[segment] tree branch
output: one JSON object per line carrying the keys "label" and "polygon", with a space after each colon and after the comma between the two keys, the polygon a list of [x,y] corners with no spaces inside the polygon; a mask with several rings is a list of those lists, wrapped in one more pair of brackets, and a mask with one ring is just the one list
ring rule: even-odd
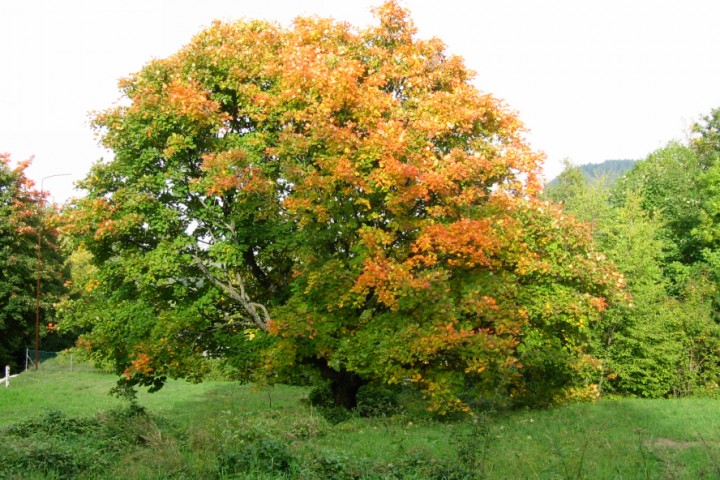
{"label": "tree branch", "polygon": [[223,282],[210,272],[208,268],[199,257],[193,254],[194,261],[206,277],[214,284],[226,293],[232,299],[240,303],[245,310],[250,316],[254,324],[259,328],[263,330],[267,329],[269,325],[270,319],[269,313],[264,305],[252,301],[245,291],[244,281],[240,275],[236,273],[235,278],[235,286],[229,282]]}

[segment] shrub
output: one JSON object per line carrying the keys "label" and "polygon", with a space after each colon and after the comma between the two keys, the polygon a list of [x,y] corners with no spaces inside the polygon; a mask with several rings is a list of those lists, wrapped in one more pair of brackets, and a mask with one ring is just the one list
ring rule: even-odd
{"label": "shrub", "polygon": [[394,390],[385,385],[371,383],[361,386],[357,394],[357,405],[356,410],[359,415],[363,417],[368,417],[391,416],[400,412],[398,397],[398,393]]}
{"label": "shrub", "polygon": [[362,478],[369,478],[366,473],[366,469],[355,460],[346,455],[335,452],[319,452],[314,459],[314,472],[318,478],[330,478],[340,480],[348,480]]}
{"label": "shrub", "polygon": [[352,416],[352,412],[343,407],[335,406],[333,394],[329,382],[323,382],[315,387],[308,395],[309,402],[330,424],[337,424],[347,420]]}
{"label": "shrub", "polygon": [[323,417],[331,424],[335,425],[348,420],[352,417],[352,412],[344,407],[330,406],[332,407],[321,407],[317,409]]}
{"label": "shrub", "polygon": [[126,427],[130,415],[127,411],[115,412],[105,416],[91,417],[69,417],[59,411],[49,411],[40,417],[10,425],[0,430],[0,436],[7,451],[0,463],[0,478],[21,478],[32,473],[38,473],[55,478],[75,478],[82,473],[103,471],[113,454],[124,450],[134,444],[136,436]]}
{"label": "shrub", "polygon": [[332,391],[329,383],[324,382],[317,385],[310,391],[308,395],[308,399],[311,405],[315,407],[331,407],[334,405],[334,401]]}

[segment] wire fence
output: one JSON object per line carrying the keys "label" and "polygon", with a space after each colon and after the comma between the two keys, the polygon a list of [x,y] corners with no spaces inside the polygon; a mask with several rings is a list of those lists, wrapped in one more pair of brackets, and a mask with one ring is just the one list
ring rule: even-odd
{"label": "wire fence", "polygon": [[[99,371],[94,364],[81,357],[79,358],[73,353],[69,351],[56,352],[44,351],[35,351],[34,349],[26,348],[25,355],[25,365],[24,371],[31,372],[45,373],[58,372],[95,372]],[[4,366],[4,372],[0,371],[0,375],[4,375],[0,380],[0,384],[9,387],[11,379],[18,376],[21,372],[11,372],[10,366]]]}
{"label": "wire fence", "polygon": [[84,371],[92,371],[96,370],[93,364],[77,357],[71,352],[64,351],[60,352],[40,351],[37,352],[38,361],[36,367],[36,350],[27,348],[25,358],[25,370],[36,370],[48,372],[54,372],[63,371],[67,372]]}

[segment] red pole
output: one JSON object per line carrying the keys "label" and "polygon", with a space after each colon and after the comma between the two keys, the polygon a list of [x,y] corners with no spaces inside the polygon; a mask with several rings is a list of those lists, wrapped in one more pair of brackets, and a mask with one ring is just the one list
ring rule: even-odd
{"label": "red pole", "polygon": [[42,218],[44,207],[44,203],[42,193],[42,181],[41,183],[41,188],[40,211],[38,217],[38,228],[37,265],[36,303],[35,334],[35,369],[37,370],[39,366],[39,329],[40,307],[40,286],[41,264],[41,246],[42,224]]}

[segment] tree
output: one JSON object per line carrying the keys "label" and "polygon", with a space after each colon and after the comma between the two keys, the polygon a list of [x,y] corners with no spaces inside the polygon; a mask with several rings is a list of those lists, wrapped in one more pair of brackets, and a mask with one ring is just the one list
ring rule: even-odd
{"label": "tree", "polygon": [[40,333],[45,338],[54,331],[53,304],[63,292],[63,257],[57,245],[57,232],[54,228],[55,216],[52,211],[45,212],[41,227],[40,210],[42,197],[24,173],[31,161],[19,162],[16,167],[11,166],[10,154],[0,154],[0,365],[10,365],[15,370],[24,364],[24,348],[34,345],[34,336],[36,312],[36,294],[38,242],[38,231],[42,227],[42,265],[40,281],[42,285]]}
{"label": "tree", "polygon": [[690,143],[692,148],[700,158],[702,167],[707,168],[717,164],[720,156],[720,108],[714,108],[710,113],[693,124],[692,129],[693,138]]}
{"label": "tree", "polygon": [[[677,387],[683,337],[678,303],[667,291],[668,280],[663,277],[662,265],[665,260],[666,243],[661,233],[663,225],[658,217],[652,218],[641,206],[648,203],[639,193],[627,190],[628,179],[619,179],[624,188],[621,195],[617,195],[602,183],[587,181],[580,168],[566,164],[566,168],[546,193],[548,197],[563,205],[565,212],[574,215],[591,226],[593,237],[599,250],[616,264],[625,277],[630,301],[617,303],[603,313],[603,317],[594,327],[594,354],[602,360],[602,376],[599,382],[605,391],[649,397],[659,397],[670,393]],[[622,202],[614,205],[610,198],[622,197]]]}
{"label": "tree", "polygon": [[610,380],[605,390],[646,397],[661,397],[672,393],[677,390],[685,337],[682,327],[682,308],[679,302],[668,293],[669,280],[663,276],[663,262],[665,258],[665,241],[661,234],[661,224],[657,219],[653,219],[641,208],[642,196],[628,194],[623,204],[611,208],[614,215],[606,216],[596,240],[600,249],[616,264],[627,280],[627,291],[632,301],[609,308],[598,326],[598,355],[606,360],[606,373]]}
{"label": "tree", "polygon": [[352,407],[358,387],[366,382],[413,383],[426,392],[439,412],[466,408],[471,398],[497,391],[522,397],[536,391],[544,372],[553,372],[554,385],[544,392],[551,396],[574,385],[590,323],[612,298],[622,279],[593,254],[587,229],[538,198],[541,157],[525,144],[521,122],[496,99],[472,86],[473,75],[458,57],[447,55],[440,40],[418,40],[407,12],[391,1],[376,9],[379,25],[362,30],[329,19],[299,18],[287,29],[261,21],[213,24],[174,56],[152,62],[120,84],[126,101],[95,118],[104,145],[115,151],[113,161],[97,163],[81,186],[89,192],[68,215],[75,232],[98,264],[97,288],[111,309],[91,321],[95,330],[84,338],[100,357],[110,358],[129,383],[160,386],[166,376],[195,375],[201,353],[231,357],[263,344],[260,370],[270,377],[300,364],[310,365],[331,382],[336,404]]}
{"label": "tree", "polygon": [[682,383],[675,391],[685,394],[700,390],[716,392],[720,375],[717,368],[720,334],[717,312],[720,302],[718,268],[718,221],[720,209],[718,200],[720,176],[717,163],[718,153],[718,125],[720,114],[716,109],[693,125],[693,136],[688,146],[675,142],[653,153],[635,167],[622,183],[618,198],[622,199],[627,191],[637,191],[644,197],[643,206],[650,217],[661,222],[661,237],[666,247],[661,267],[667,280],[668,291],[680,305],[675,317],[682,325],[683,353],[678,371]]}
{"label": "tree", "polygon": [[639,161],[631,171],[619,181],[613,201],[617,204],[623,203],[626,195],[642,195],[642,208],[663,226],[661,234],[666,240],[666,262],[677,262],[688,264],[698,261],[701,257],[702,244],[694,232],[700,222],[700,208],[701,204],[699,182],[703,169],[700,159],[692,148],[677,142],[671,142],[666,146],[651,153],[646,159]]}

